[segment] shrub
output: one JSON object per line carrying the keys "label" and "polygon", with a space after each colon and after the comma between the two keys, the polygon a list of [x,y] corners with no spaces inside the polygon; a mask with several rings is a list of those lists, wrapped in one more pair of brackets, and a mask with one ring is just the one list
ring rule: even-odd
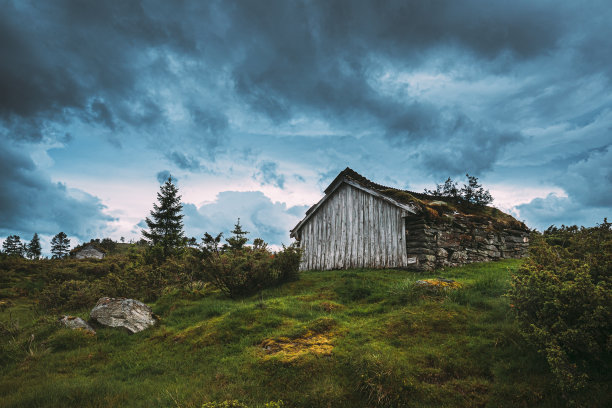
{"label": "shrub", "polygon": [[240,249],[231,249],[211,251],[204,261],[203,277],[213,285],[227,295],[233,298],[250,294],[262,289],[297,278],[299,269],[300,250],[294,246],[286,247],[277,253],[270,252],[265,244],[251,247],[244,247]]}
{"label": "shrub", "polygon": [[272,261],[272,255],[266,248],[257,248],[243,247],[245,248],[212,253],[205,261],[204,277],[224,293],[233,298],[249,294],[254,292],[264,287],[269,286],[277,279],[277,275],[271,267]]}
{"label": "shrub", "polygon": [[563,227],[559,229],[550,229],[543,235],[533,237],[530,256],[512,279],[512,285],[509,295],[512,302],[512,308],[525,338],[534,345],[545,355],[551,370],[567,398],[589,385],[590,380],[609,382],[612,365],[612,279],[612,225],[605,220],[603,224],[590,228]]}
{"label": "shrub", "polygon": [[41,292],[39,296],[40,305],[45,309],[54,310],[61,308],[66,308],[70,310],[89,308],[93,306],[98,299],[102,296],[102,292],[100,288],[96,283],[80,280],[69,280],[62,282],[57,282],[47,285]]}
{"label": "shrub", "polygon": [[276,253],[273,257],[272,267],[276,272],[278,282],[286,282],[296,280],[298,277],[299,267],[301,256],[301,251],[296,244],[293,244],[288,247],[283,246],[283,250]]}

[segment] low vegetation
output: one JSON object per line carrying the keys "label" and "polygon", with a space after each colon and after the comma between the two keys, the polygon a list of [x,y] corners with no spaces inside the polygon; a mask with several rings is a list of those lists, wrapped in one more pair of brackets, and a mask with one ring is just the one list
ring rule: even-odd
{"label": "low vegetation", "polygon": [[512,280],[512,287],[509,294],[520,329],[525,338],[544,355],[556,380],[566,399],[576,404],[588,406],[594,387],[598,385],[612,382],[612,225],[606,221],[593,228],[564,227],[558,228],[551,227],[542,234],[534,234],[531,246],[531,255],[520,268]]}
{"label": "low vegetation", "polygon": [[[443,406],[554,407],[565,404],[549,371],[545,356],[523,339],[511,313],[510,300],[504,295],[510,287],[510,276],[517,273],[522,261],[512,260],[419,274],[393,270],[357,270],[301,273],[300,279],[265,288],[234,300],[211,284],[201,283],[167,285],[149,302],[160,321],[155,327],[133,335],[110,328],[96,327],[96,336],[59,327],[56,312],[68,313],[86,318],[93,304],[65,303],[53,312],[36,299],[56,281],[44,278],[47,272],[68,282],[84,275],[89,284],[132,267],[142,252],[135,246],[126,253],[102,260],[4,261],[0,292],[7,303],[0,313],[0,390],[2,407],[66,406],[99,407],[265,407],[395,407],[400,406],[433,407]],[[460,283],[461,287],[434,289],[415,284],[416,280],[433,279],[440,275]],[[604,405],[608,395],[603,385],[592,398]]]}

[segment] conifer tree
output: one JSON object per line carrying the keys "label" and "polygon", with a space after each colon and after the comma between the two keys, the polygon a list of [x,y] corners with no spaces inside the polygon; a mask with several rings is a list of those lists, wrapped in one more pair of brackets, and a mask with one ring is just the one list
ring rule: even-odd
{"label": "conifer tree", "polygon": [[242,230],[242,227],[240,223],[240,218],[238,218],[237,222],[234,227],[234,230],[231,231],[232,234],[235,234],[231,237],[226,239],[226,240],[229,245],[229,249],[235,250],[234,249],[238,250],[242,249],[247,242],[248,242],[248,238],[246,236],[250,232]]}
{"label": "conifer tree", "polygon": [[20,239],[19,235],[9,235],[3,243],[3,249],[6,254],[10,256],[23,256],[23,246]]}
{"label": "conifer tree", "polygon": [[51,243],[51,251],[53,255],[53,258],[65,258],[68,254],[70,246],[70,240],[64,232],[60,232],[52,238]]}
{"label": "conifer tree", "polygon": [[181,197],[178,194],[178,188],[172,183],[172,179],[170,176],[163,186],[161,186],[157,196],[158,203],[153,203],[153,210],[150,212],[151,218],[147,217],[145,220],[149,230],[142,230],[143,236],[150,241],[151,244],[160,246],[163,250],[164,257],[168,255],[177,248],[183,245],[184,241],[183,222],[182,205],[180,201]]}
{"label": "conifer tree", "polygon": [[33,259],[38,259],[41,255],[41,246],[39,237],[37,233],[34,233],[33,237],[29,244],[27,244],[26,250],[27,256],[28,258]]}

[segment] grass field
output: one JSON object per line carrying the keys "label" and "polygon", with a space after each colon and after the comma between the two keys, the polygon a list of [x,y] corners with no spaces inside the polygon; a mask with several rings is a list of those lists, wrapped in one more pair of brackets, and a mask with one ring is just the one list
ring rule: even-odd
{"label": "grass field", "polygon": [[[231,300],[210,289],[189,293],[170,291],[151,306],[160,319],[158,326],[134,335],[116,329],[98,328],[96,337],[62,328],[56,322],[57,317],[39,313],[33,299],[17,298],[0,313],[3,346],[0,376],[0,407],[199,407],[207,401],[239,400],[254,408],[270,401],[282,400],[285,407],[552,407],[564,405],[552,385],[545,360],[526,345],[516,330],[506,296],[510,275],[522,261],[510,260],[425,273],[390,270],[356,270],[301,273],[301,279],[241,300]],[[427,292],[414,285],[415,280],[439,276],[455,279],[464,286],[454,291]],[[70,312],[88,319],[88,310]]]}

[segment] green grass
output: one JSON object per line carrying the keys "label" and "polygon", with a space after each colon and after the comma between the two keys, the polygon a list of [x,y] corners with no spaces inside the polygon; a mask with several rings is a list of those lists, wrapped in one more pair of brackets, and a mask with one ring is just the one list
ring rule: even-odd
{"label": "green grass", "polygon": [[[2,341],[0,377],[0,407],[199,407],[205,402],[237,399],[255,407],[270,401],[283,400],[286,407],[553,407],[563,405],[552,384],[545,361],[522,341],[512,319],[506,297],[510,275],[521,262],[510,260],[495,263],[479,264],[428,273],[387,270],[314,271],[301,274],[300,280],[239,300],[229,300],[213,290],[187,299],[175,290],[151,305],[162,321],[155,327],[134,335],[108,328],[98,328],[95,338],[57,326],[53,317],[38,313],[31,298],[12,299],[13,305],[0,313]],[[464,284],[460,290],[435,293],[423,291],[414,286],[415,280],[438,276],[450,277]],[[284,353],[269,352],[261,346],[265,339],[281,344],[307,343],[307,347]],[[87,310],[71,312],[87,318]],[[333,346],[328,354],[326,344]]]}

